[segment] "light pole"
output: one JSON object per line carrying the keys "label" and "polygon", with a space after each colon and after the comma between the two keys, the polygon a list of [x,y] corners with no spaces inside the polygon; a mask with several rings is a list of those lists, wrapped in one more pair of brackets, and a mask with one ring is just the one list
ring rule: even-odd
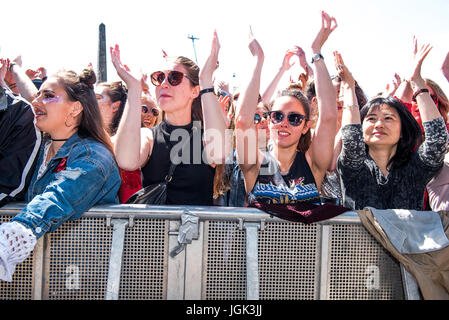
{"label": "light pole", "polygon": [[200,39],[193,36],[195,35],[188,35],[188,39],[191,39],[192,41],[193,48],[194,52],[195,58],[196,63],[198,64],[196,52],[194,41],[197,40],[198,40]]}

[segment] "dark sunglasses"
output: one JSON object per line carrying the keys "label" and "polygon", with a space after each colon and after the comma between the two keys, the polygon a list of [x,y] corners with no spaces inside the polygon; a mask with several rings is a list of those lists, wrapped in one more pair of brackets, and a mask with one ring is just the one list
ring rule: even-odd
{"label": "dark sunglasses", "polygon": [[268,119],[269,115],[269,113],[268,112],[264,112],[262,115],[261,117],[261,115],[256,113],[254,116],[254,124],[259,124],[262,120],[262,118],[266,120]]}
{"label": "dark sunglasses", "polygon": [[[297,113],[292,112],[287,115],[287,119],[288,123],[292,126],[299,126],[306,117],[304,115]],[[285,114],[281,111],[270,111],[268,113],[270,117],[271,123],[276,124],[281,123],[285,116]]]}
{"label": "dark sunglasses", "polygon": [[164,81],[167,76],[168,82],[171,86],[175,86],[179,85],[182,81],[184,76],[187,78],[194,84],[194,81],[187,75],[179,71],[170,71],[166,77],[166,75],[164,72],[160,71],[156,71],[151,74],[151,80],[152,84],[156,86],[160,86]]}
{"label": "dark sunglasses", "polygon": [[[153,116],[157,117],[159,114],[159,110],[156,108],[151,108],[151,113],[152,111]],[[147,106],[143,105],[142,106],[142,112],[146,114],[150,111],[149,110]]]}

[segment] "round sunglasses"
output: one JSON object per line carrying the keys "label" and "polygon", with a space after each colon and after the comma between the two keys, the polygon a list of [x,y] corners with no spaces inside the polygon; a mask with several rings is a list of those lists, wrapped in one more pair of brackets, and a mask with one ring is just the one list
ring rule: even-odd
{"label": "round sunglasses", "polygon": [[171,71],[166,75],[164,72],[160,71],[153,72],[150,77],[151,79],[152,84],[156,86],[160,86],[164,81],[167,76],[168,83],[172,86],[176,86],[179,85],[182,81],[184,77],[188,78],[194,85],[194,81],[187,75],[179,71],[173,71],[175,70]]}
{"label": "round sunglasses", "polygon": [[263,112],[265,113],[261,113],[263,114],[261,115],[257,113],[254,116],[254,124],[259,124],[262,120],[263,119],[267,120],[269,117],[269,112]]}
{"label": "round sunglasses", "polygon": [[146,107],[148,106],[142,105],[142,112],[146,114],[150,112],[151,111],[153,115],[153,116],[157,117],[159,114],[159,110],[156,108],[151,108],[151,110],[148,109],[150,108]]}
{"label": "round sunglasses", "polygon": [[[287,115],[287,119],[288,123],[292,126],[299,126],[305,118],[307,117],[302,114],[292,112]],[[271,123],[276,124],[281,123],[284,118],[286,115],[281,111],[270,111],[268,113],[270,117]]]}

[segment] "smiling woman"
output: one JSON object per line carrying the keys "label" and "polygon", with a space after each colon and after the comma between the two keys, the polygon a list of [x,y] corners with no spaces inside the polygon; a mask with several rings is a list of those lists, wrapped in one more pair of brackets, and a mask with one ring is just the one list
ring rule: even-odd
{"label": "smiling woman", "polygon": [[102,123],[101,116],[93,88],[95,77],[93,70],[87,69],[79,75],[72,71],[62,71],[48,78],[32,102],[35,114],[35,126],[45,133],[39,154],[35,171],[25,197],[27,203],[23,210],[8,223],[0,224],[0,280],[12,281],[15,265],[25,260],[33,249],[37,239],[47,233],[52,232],[67,220],[75,220],[96,204],[118,203],[117,191],[121,182],[117,166],[113,156],[111,144]]}
{"label": "smiling woman", "polygon": [[321,51],[323,45],[336,27],[336,20],[322,11],[322,26],[311,47],[314,53],[314,70],[319,113],[319,119],[313,139],[310,131],[311,119],[310,105],[307,98],[298,90],[285,90],[273,101],[269,115],[269,128],[272,147],[269,151],[260,151],[256,138],[256,143],[249,142],[246,138],[260,134],[254,123],[254,115],[256,111],[264,53],[260,45],[250,31],[250,42],[249,47],[252,54],[256,59],[255,67],[250,81],[239,97],[240,105],[237,112],[236,121],[236,140],[238,161],[243,174],[249,205],[294,204],[306,204],[317,205],[321,204],[319,189],[325,173],[331,162],[333,151],[333,145],[336,129],[337,118],[336,95],[326,66]]}
{"label": "smiling woman", "polygon": [[399,209],[422,210],[424,205],[424,192],[427,184],[442,167],[448,136],[444,121],[429,93],[424,80],[421,76],[421,66],[431,47],[424,44],[415,55],[415,68],[410,80],[423,122],[425,141],[420,145],[422,138],[419,124],[403,104],[395,98],[377,98],[372,100],[359,111],[355,96],[355,87],[348,84],[345,90],[345,101],[351,105],[343,107],[342,132],[343,147],[337,165],[342,183],[342,193],[345,206],[358,210],[368,206],[379,209]]}

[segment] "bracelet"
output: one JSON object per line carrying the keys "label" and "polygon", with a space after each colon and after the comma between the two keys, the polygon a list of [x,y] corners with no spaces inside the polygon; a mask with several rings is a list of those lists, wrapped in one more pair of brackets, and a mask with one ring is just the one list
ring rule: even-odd
{"label": "bracelet", "polygon": [[427,92],[428,93],[429,93],[429,89],[425,88],[423,88],[419,90],[413,94],[412,101],[416,102],[416,98],[419,94]]}
{"label": "bracelet", "polygon": [[200,98],[203,94],[211,92],[214,92],[214,88],[212,87],[210,88],[208,88],[200,90],[199,95]]}
{"label": "bracelet", "polygon": [[355,108],[359,109],[359,105],[355,104],[351,105],[345,106],[343,106],[343,109],[350,109]]}

